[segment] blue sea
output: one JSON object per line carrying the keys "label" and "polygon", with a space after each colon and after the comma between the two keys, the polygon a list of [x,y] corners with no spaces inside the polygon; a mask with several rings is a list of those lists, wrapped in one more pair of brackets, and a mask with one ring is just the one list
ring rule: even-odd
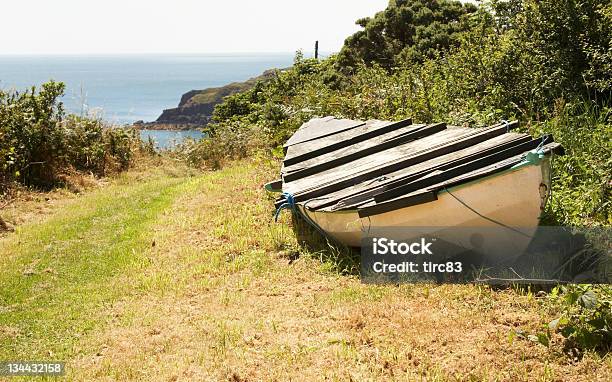
{"label": "blue sea", "polygon": [[154,142],[155,148],[164,150],[173,148],[187,139],[199,140],[205,138],[206,135],[200,130],[183,130],[179,131],[169,130],[154,130],[144,129],[140,131],[141,140],[148,142],[151,138]]}
{"label": "blue sea", "polygon": [[294,55],[291,53],[281,54],[229,54],[183,55],[158,54],[142,55],[46,56],[28,55],[18,56],[0,55],[0,88],[4,90],[14,89],[23,90],[32,86],[37,86],[51,79],[66,83],[66,93],[63,99],[66,110],[72,113],[95,114],[110,122],[120,124],[131,123],[138,120],[153,121],[160,115],[163,109],[176,107],[182,94],[193,89],[201,89],[220,86],[236,81],[242,81],[258,75],[271,68],[283,68],[291,65]]}

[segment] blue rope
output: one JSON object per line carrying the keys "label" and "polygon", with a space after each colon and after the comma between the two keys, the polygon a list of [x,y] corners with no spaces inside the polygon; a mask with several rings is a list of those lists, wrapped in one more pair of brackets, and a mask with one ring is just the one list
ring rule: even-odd
{"label": "blue rope", "polygon": [[[282,196],[285,200],[277,209],[274,216],[276,223],[281,211],[284,209],[291,209],[294,214],[303,218],[306,223],[308,224],[321,234],[321,235],[329,241],[341,246],[346,246],[330,235],[324,230],[313,220],[305,213],[301,213],[300,209],[296,205],[294,197],[291,193],[287,192],[283,192]],[[306,208],[306,206],[309,201],[305,202],[303,207]]]}
{"label": "blue rope", "polygon": [[506,127],[506,132],[507,134],[510,130],[510,126],[508,121],[507,120],[503,120],[500,122],[504,124],[502,125]]}
{"label": "blue rope", "polygon": [[291,209],[295,214],[296,210],[296,206],[294,197],[291,193],[287,192],[282,192],[282,196],[285,200],[277,209],[274,216],[275,222],[277,222],[281,211],[284,209]]}

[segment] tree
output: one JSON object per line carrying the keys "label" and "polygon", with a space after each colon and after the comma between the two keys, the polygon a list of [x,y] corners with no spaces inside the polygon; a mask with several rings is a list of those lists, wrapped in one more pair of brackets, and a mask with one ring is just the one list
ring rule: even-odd
{"label": "tree", "polygon": [[338,65],[345,68],[352,69],[362,63],[369,65],[376,63],[384,67],[389,68],[402,61],[419,62],[437,55],[446,51],[451,47],[458,45],[458,38],[460,34],[470,28],[469,15],[476,12],[477,8],[472,4],[463,4],[459,1],[439,0],[422,0],[418,1],[400,0],[391,0],[387,8],[383,11],[378,13],[372,18],[364,18],[357,21],[357,25],[364,28],[346,39],[344,46],[339,55]]}

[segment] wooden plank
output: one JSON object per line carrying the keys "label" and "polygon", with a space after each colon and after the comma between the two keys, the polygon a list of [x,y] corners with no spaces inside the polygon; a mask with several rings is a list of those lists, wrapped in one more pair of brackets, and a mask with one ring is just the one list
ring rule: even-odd
{"label": "wooden plank", "polygon": [[[444,131],[410,143],[397,146],[374,155],[368,156],[309,177],[295,180],[291,182],[284,181],[284,188],[293,193],[309,188],[313,185],[325,184],[339,178],[356,174],[386,165],[394,161],[419,155],[432,149],[444,146],[452,147],[448,152],[464,148],[460,145],[455,148],[452,144],[472,135],[478,135],[483,132],[495,129],[493,136],[501,135],[505,129],[505,125],[496,125],[491,127],[479,129],[461,128],[448,129]],[[436,155],[442,155],[446,153],[444,149],[435,152]],[[480,140],[474,142],[470,141],[466,142],[468,145],[477,144]]]}
{"label": "wooden plank", "polygon": [[408,128],[401,129],[346,147],[289,167],[283,168],[283,181],[289,182],[324,171],[385,150],[428,136],[446,129],[445,123],[439,123],[416,129]]}
{"label": "wooden plank", "polygon": [[[524,161],[524,153],[510,157],[467,173],[462,174],[427,187],[398,197],[394,199],[380,203],[373,200],[357,209],[360,217],[366,217],[384,213],[418,204],[412,197],[424,193],[432,192],[436,194],[441,190],[485,177],[509,169],[518,164]],[[541,150],[545,153],[552,152],[557,152],[561,146],[557,143],[552,142],[545,145]]]}
{"label": "wooden plank", "polygon": [[540,139],[532,140],[493,152],[481,157],[473,159],[465,163],[460,163],[452,167],[443,170],[430,173],[418,179],[408,179],[395,187],[374,196],[374,200],[379,203],[399,197],[451,178],[485,167],[536,148],[544,141],[545,144],[552,142],[552,137],[549,135],[544,137],[544,140]]}
{"label": "wooden plank", "polygon": [[[488,176],[498,171],[499,170],[495,167],[503,165],[507,161],[503,161],[490,166],[486,167],[467,174],[463,174],[457,177],[428,188],[431,190],[439,190],[465,183],[467,181],[473,180],[484,176]],[[547,154],[552,152],[561,155],[563,148],[559,143],[553,142],[544,145],[541,149],[542,153]],[[511,161],[516,157],[520,158],[519,163],[524,162],[526,153],[507,159]]]}
{"label": "wooden plank", "polygon": [[[342,148],[347,147],[383,134],[384,134],[412,125],[411,118],[395,122],[387,122],[375,120],[367,121],[364,125],[345,131],[322,138],[293,145],[288,147],[286,155],[283,162],[284,166],[290,166]],[[424,123],[419,125],[413,125],[416,128],[425,126]]]}
{"label": "wooden plank", "polygon": [[336,119],[332,117],[328,117],[324,118],[316,118],[309,121],[302,125],[285,144],[284,147],[288,147],[296,144],[313,140],[335,134],[361,126],[365,124],[364,122],[345,119]]}
{"label": "wooden plank", "polygon": [[366,172],[402,158],[411,157],[428,148],[437,146],[441,144],[465,137],[475,132],[471,129],[447,129],[416,141],[409,142],[372,155],[360,158],[348,163],[302,178],[289,182],[284,180],[283,187],[286,191],[293,193],[299,192],[311,188],[321,186],[339,179]]}
{"label": "wooden plank", "polygon": [[367,182],[328,194],[326,199],[318,200],[308,204],[313,209],[320,209],[333,206],[330,210],[340,210],[355,207],[363,203],[377,194],[385,191],[411,180],[415,180],[435,171],[443,170],[490,154],[532,139],[527,135],[523,134],[509,133],[480,143],[471,147],[437,157],[408,168],[404,168],[388,175],[388,178],[375,183]]}
{"label": "wooden plank", "polygon": [[[349,170],[354,167],[355,162],[336,168],[325,176],[314,179],[304,178],[296,181],[292,188],[291,183],[284,183],[283,190],[293,193],[297,201],[302,201],[322,196],[367,180],[372,179],[433,158],[474,145],[505,133],[507,129],[506,125],[496,125],[490,128],[480,129],[465,129],[471,131],[469,132],[459,129],[459,134],[455,136],[450,135],[449,139],[441,142],[436,142],[436,135],[412,143],[411,149],[403,151],[401,146],[387,151],[393,151],[393,155],[382,155],[378,158],[363,158],[355,171]],[[452,132],[454,128],[440,133]],[[314,186],[306,187],[310,181]],[[349,172],[343,176],[343,171]],[[433,144],[429,147],[426,143]],[[320,182],[312,182],[316,179]],[[410,143],[403,146],[410,146]]]}

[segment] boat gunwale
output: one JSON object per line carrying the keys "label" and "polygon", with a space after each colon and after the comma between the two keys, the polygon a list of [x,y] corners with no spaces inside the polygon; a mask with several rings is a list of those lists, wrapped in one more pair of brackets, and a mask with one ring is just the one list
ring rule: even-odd
{"label": "boat gunwale", "polygon": [[[435,198],[428,201],[424,201],[420,203],[409,203],[400,207],[393,208],[388,210],[375,213],[360,213],[360,207],[334,210],[322,209],[312,209],[307,206],[309,200],[297,203],[303,208],[311,212],[337,214],[357,213],[361,219],[362,218],[383,214],[402,208],[406,208],[422,204],[434,202],[443,194],[449,192],[454,192],[462,188],[472,186],[480,182],[486,181],[499,176],[522,170],[526,167],[531,166],[541,166],[543,163],[536,163],[526,160],[522,160],[522,161],[502,170],[489,173],[476,177],[467,179],[459,183],[450,186],[446,186],[438,190],[432,190],[422,192],[424,193],[433,193]],[[542,154],[544,155],[544,160],[548,159],[554,154],[554,148]],[[417,199],[412,200],[416,201]]]}

